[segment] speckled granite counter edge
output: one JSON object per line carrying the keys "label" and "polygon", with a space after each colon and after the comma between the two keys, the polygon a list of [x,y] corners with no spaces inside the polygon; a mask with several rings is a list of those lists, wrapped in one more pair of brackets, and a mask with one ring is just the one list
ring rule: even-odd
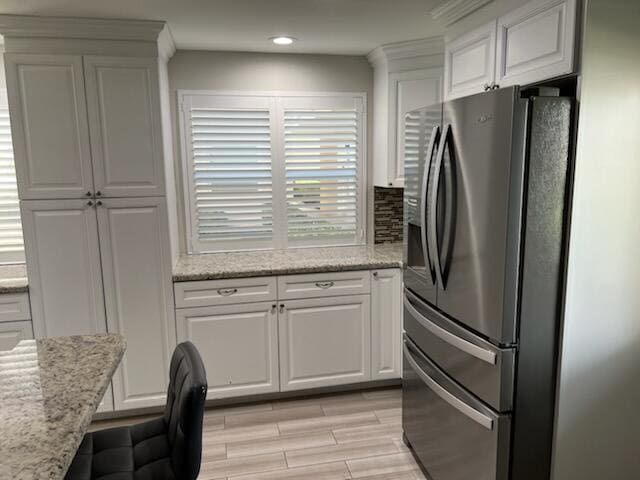
{"label": "speckled granite counter edge", "polygon": [[284,266],[280,268],[266,269],[258,269],[210,272],[187,274],[173,274],[173,282],[178,282],[197,281],[255,277],[313,273],[350,271],[363,270],[393,268],[403,268],[403,261],[381,261],[379,262],[374,262],[356,263],[348,265],[343,264],[329,265],[308,265],[296,267]]}
{"label": "speckled granite counter edge", "polygon": [[86,405],[85,415],[83,413],[83,420],[78,431],[74,432],[74,437],[73,442],[76,446],[70,451],[63,451],[58,460],[60,468],[60,472],[64,472],[62,478],[66,474],[87,431],[93,419],[93,416],[98,408],[124,355],[126,348],[126,340],[122,335],[116,334],[99,334],[95,336],[105,335],[113,339],[113,345],[115,348],[114,355],[108,369],[104,370],[100,379],[102,385],[91,403]]}

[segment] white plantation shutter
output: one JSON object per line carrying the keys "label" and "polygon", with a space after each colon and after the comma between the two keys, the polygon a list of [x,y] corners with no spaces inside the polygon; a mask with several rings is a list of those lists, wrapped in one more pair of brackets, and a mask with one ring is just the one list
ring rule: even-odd
{"label": "white plantation shutter", "polygon": [[287,232],[291,244],[357,243],[361,235],[359,220],[360,186],[359,135],[360,112],[353,108],[308,108],[304,109],[284,108],[284,137],[286,184]]}
{"label": "white plantation shutter", "polygon": [[351,245],[363,242],[363,216],[364,155],[362,126],[363,122],[363,100],[361,96],[304,96],[234,95],[208,94],[202,93],[182,95],[185,171],[188,182],[191,229],[191,252],[204,252],[323,245]]}
{"label": "white plantation shutter", "polygon": [[228,102],[211,102],[204,98],[196,98],[188,107],[189,132],[190,182],[192,217],[192,243],[195,251],[225,250],[271,247],[273,242],[273,221],[271,137],[271,117],[269,105],[262,102],[252,108],[231,108]]}
{"label": "white plantation shutter", "polygon": [[413,111],[405,114],[403,145],[404,158],[405,198],[408,200],[405,206],[409,218],[418,218],[418,203],[414,200],[419,198],[422,181],[419,168],[421,156],[424,152],[420,147],[424,135],[421,136],[421,129],[424,129],[424,121],[421,122],[421,117],[420,112]]}
{"label": "white plantation shutter", "polygon": [[24,262],[24,248],[15,169],[11,136],[8,106],[4,94],[0,92],[0,263],[9,263]]}

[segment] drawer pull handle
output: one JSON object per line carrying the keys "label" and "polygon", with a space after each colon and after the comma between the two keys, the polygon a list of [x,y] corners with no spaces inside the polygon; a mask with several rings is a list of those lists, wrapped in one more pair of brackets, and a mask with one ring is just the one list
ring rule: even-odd
{"label": "drawer pull handle", "polygon": [[333,280],[328,282],[316,282],[315,285],[320,288],[325,289],[331,288],[334,284]]}
{"label": "drawer pull handle", "polygon": [[229,296],[234,294],[238,292],[238,289],[236,288],[228,288],[226,289],[218,289],[217,292],[222,296]]}
{"label": "drawer pull handle", "polygon": [[405,341],[403,348],[405,354],[405,358],[419,378],[437,395],[443,400],[469,418],[489,430],[493,430],[494,426],[494,420],[478,411],[461,400],[454,395],[450,393],[427,374],[422,369],[414,359],[412,353]]}
{"label": "drawer pull handle", "polygon": [[495,352],[485,349],[459,337],[449,332],[430,321],[419,312],[411,303],[405,294],[403,300],[404,306],[418,323],[434,335],[454,347],[480,360],[493,365],[497,365],[497,355]]}

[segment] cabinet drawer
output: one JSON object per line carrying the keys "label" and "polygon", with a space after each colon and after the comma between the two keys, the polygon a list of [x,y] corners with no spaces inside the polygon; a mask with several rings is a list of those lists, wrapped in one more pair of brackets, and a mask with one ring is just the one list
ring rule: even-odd
{"label": "cabinet drawer", "polygon": [[267,301],[274,301],[276,297],[276,277],[256,277],[254,278],[226,279],[222,280],[180,282],[174,283],[175,302],[177,308],[224,305],[240,303]]}
{"label": "cabinet drawer", "polygon": [[370,275],[369,271],[354,271],[350,272],[338,272],[282,276],[278,277],[278,299],[282,300],[325,297],[343,295],[366,294],[370,293]]}
{"label": "cabinet drawer", "polygon": [[25,320],[30,320],[31,316],[28,293],[19,293],[15,294],[0,294],[0,322],[9,322]]}

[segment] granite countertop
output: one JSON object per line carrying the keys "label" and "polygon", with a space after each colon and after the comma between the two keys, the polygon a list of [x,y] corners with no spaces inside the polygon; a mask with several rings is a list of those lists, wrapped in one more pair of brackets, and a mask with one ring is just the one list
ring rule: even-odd
{"label": "granite countertop", "polygon": [[0,265],[0,293],[15,293],[28,292],[28,282],[26,268],[26,264],[21,264],[17,265]]}
{"label": "granite countertop", "polygon": [[175,282],[199,280],[204,280],[304,273],[384,268],[398,268],[402,266],[402,243],[344,247],[325,247],[284,250],[185,255],[180,257],[175,268],[173,277]]}
{"label": "granite countertop", "polygon": [[125,350],[125,340],[121,335],[98,335],[63,337],[21,341],[12,350],[0,351],[0,460],[0,478],[19,480],[48,479],[62,479],[70,464],[115,371]]}

